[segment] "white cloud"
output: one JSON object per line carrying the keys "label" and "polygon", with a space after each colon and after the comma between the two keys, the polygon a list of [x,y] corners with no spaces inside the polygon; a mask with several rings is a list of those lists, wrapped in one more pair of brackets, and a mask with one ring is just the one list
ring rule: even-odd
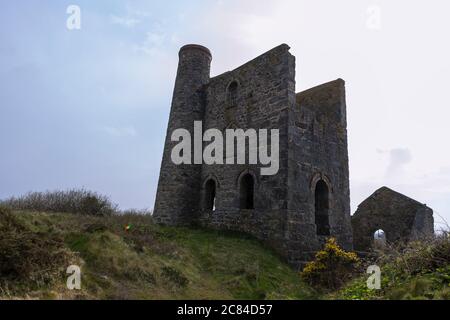
{"label": "white cloud", "polygon": [[140,52],[150,55],[154,55],[161,51],[166,41],[166,35],[162,33],[151,32],[147,32],[145,40],[141,43],[134,46],[134,51],[139,53]]}
{"label": "white cloud", "polygon": [[125,7],[125,12],[123,16],[111,15],[110,19],[113,24],[117,24],[129,28],[133,28],[138,25],[146,23],[152,16],[150,12],[134,7],[128,2]]}
{"label": "white cloud", "polygon": [[119,127],[105,126],[101,128],[103,132],[104,132],[109,135],[116,137],[134,137],[138,135],[138,134],[135,128],[131,126],[125,127]]}
{"label": "white cloud", "polygon": [[152,16],[152,14],[148,11],[141,8],[138,8],[131,4],[132,3],[127,3],[126,6],[127,15],[132,16],[144,18],[148,18]]}
{"label": "white cloud", "polygon": [[135,27],[136,25],[141,23],[141,20],[131,17],[120,17],[113,15],[111,15],[111,21],[114,25],[115,24],[121,25],[126,27],[131,28]]}
{"label": "white cloud", "polygon": [[386,170],[386,177],[388,180],[394,177],[398,177],[403,175],[405,170],[405,166],[412,161],[412,156],[410,150],[407,148],[394,148],[389,151],[389,164]]}

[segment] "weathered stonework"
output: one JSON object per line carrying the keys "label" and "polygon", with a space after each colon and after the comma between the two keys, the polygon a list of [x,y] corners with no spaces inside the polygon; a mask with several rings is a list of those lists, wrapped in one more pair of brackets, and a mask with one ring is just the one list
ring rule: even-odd
{"label": "weathered stonework", "polygon": [[430,237],[434,235],[434,227],[433,210],[428,207],[424,204],[418,202],[404,195],[394,191],[386,187],[382,187],[361,203],[352,218],[354,248],[359,251],[368,251],[373,247],[374,241],[374,232],[380,229],[384,231],[387,243],[404,242]]}
{"label": "weathered stonework", "polygon": [[[290,54],[288,45],[283,44],[232,71],[210,78],[211,55],[208,49],[197,45],[187,45],[180,50],[180,58],[169,122],[155,206],[154,217],[158,223],[173,225],[197,224],[211,228],[233,230],[250,233],[273,248],[294,266],[300,266],[310,259],[327,237],[334,236],[345,249],[352,249],[352,236],[350,212],[345,90],[344,81],[339,79],[296,94],[295,89],[295,57]],[[260,176],[260,165],[174,165],[170,158],[171,150],[177,143],[170,140],[174,129],[183,128],[192,132],[195,119],[203,121],[203,130],[214,128],[224,131],[228,128],[251,129],[278,129],[280,136],[280,157],[278,174],[271,176]]]}

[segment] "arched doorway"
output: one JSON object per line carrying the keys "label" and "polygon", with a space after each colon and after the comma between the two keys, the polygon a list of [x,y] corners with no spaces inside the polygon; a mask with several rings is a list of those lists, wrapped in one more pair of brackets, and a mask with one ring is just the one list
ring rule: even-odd
{"label": "arched doorway", "polygon": [[243,209],[254,209],[254,179],[252,175],[250,173],[246,173],[245,175],[241,177],[240,184],[240,208]]}
{"label": "arched doorway", "polygon": [[316,229],[317,235],[324,236],[330,236],[329,215],[329,189],[327,184],[323,180],[319,180],[316,185],[315,190],[315,219]]}
{"label": "arched doorway", "polygon": [[373,239],[374,247],[377,248],[384,248],[386,245],[386,234],[384,230],[380,229],[379,229],[375,231],[373,235]]}
{"label": "arched doorway", "polygon": [[216,196],[216,182],[212,179],[210,179],[206,182],[205,187],[205,202],[204,206],[206,210],[210,210],[213,211],[215,210]]}

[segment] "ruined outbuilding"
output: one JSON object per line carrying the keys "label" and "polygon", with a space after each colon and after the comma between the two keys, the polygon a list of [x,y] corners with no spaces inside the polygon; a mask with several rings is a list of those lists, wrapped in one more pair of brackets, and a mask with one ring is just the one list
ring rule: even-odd
{"label": "ruined outbuilding", "polygon": [[374,233],[378,230],[383,230],[386,243],[405,242],[433,236],[434,232],[434,227],[433,210],[425,205],[402,194],[385,187],[381,187],[359,205],[357,210],[352,217],[353,239],[354,249],[358,251],[368,251],[373,247],[374,241]]}

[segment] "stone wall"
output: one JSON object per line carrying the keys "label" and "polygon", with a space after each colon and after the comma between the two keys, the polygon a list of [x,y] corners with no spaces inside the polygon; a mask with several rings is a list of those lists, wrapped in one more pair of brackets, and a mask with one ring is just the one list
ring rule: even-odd
{"label": "stone wall", "polygon": [[[340,245],[349,250],[352,250],[352,235],[350,219],[349,177],[347,143],[345,89],[345,84],[343,80],[339,79],[296,94],[296,106],[289,120],[289,198],[288,223],[289,245],[291,249],[290,257],[296,261],[301,262],[309,259],[313,253],[317,251],[328,236],[332,236],[336,237]],[[325,182],[329,191],[329,235],[325,236],[317,235],[317,227],[315,219],[315,188],[319,181]],[[296,248],[303,248],[299,252]]]}
{"label": "stone wall", "polygon": [[[216,205],[216,211],[202,210],[202,224],[209,227],[244,231],[270,243],[279,251],[283,251],[284,242],[285,216],[287,205],[287,152],[288,148],[287,137],[287,119],[290,100],[289,96],[295,86],[295,71],[294,58],[289,52],[288,45],[281,45],[260,56],[240,67],[212,79],[206,89],[205,130],[211,128],[217,128],[223,131],[228,128],[251,129],[278,129],[280,134],[280,165],[278,173],[272,176],[260,176],[260,165],[204,165],[202,169],[202,177],[203,185],[211,176],[216,180],[218,185]],[[239,185],[240,177],[248,171],[255,179],[255,189],[254,210],[241,210],[239,203]],[[238,83],[236,102],[231,104],[227,96],[227,89],[232,82]]]}
{"label": "stone wall", "polygon": [[384,230],[387,243],[402,242],[433,236],[434,232],[434,226],[433,211],[425,205],[386,187],[382,187],[376,191],[368,198],[361,203],[352,218],[354,245],[355,249],[359,251],[368,251],[372,249],[375,230]]}
{"label": "stone wall", "polygon": [[[309,260],[328,236],[335,236],[341,245],[348,249],[352,249],[352,238],[350,215],[345,93],[344,81],[338,80],[295,94],[295,57],[289,53],[289,46],[282,44],[234,70],[209,79],[209,68],[211,56],[206,48],[190,45],[180,50],[180,61],[170,117],[154,213],[157,222],[171,225],[200,224],[205,227],[246,232],[265,242],[295,267],[299,267]],[[225,129],[279,129],[279,173],[271,176],[260,175],[260,165],[219,164],[209,165],[184,165],[176,166],[170,162],[171,149],[176,144],[169,141],[173,130],[180,128],[192,129],[194,120],[203,120],[203,130],[218,129],[225,133]],[[248,173],[254,181],[254,209],[240,209],[240,182]],[[328,222],[325,229],[329,233],[325,236],[320,233],[316,214],[319,210]],[[318,185],[323,187],[321,207],[316,205]],[[211,180],[215,186],[215,207],[211,210]]]}

